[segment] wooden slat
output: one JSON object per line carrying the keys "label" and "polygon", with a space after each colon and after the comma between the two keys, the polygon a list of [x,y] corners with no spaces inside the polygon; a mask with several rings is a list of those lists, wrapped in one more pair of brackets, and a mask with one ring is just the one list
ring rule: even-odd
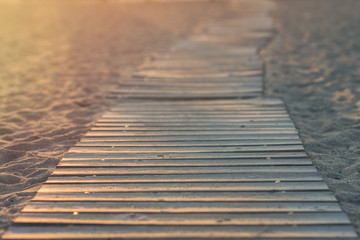
{"label": "wooden slat", "polygon": [[255,112],[247,112],[243,111],[240,113],[233,112],[231,113],[226,113],[222,112],[213,114],[207,114],[196,112],[198,113],[188,114],[190,113],[183,114],[175,113],[171,114],[167,113],[163,114],[159,113],[160,114],[139,114],[141,113],[134,114],[113,112],[109,112],[103,115],[103,118],[111,117],[126,118],[145,118],[145,119],[150,117],[154,119],[159,118],[165,119],[169,118],[171,119],[177,117],[190,119],[195,118],[213,117],[226,119],[229,118],[240,118],[238,119],[247,118],[258,118],[259,116],[263,117],[276,118],[276,117],[283,118],[288,116],[286,112],[285,111],[277,112],[263,112],[259,111]]}
{"label": "wooden slat", "polygon": [[[190,100],[184,101],[184,99],[172,103],[172,101],[162,101],[154,99],[145,103],[142,106],[141,101],[134,99],[130,100],[126,105],[119,105],[113,109],[126,109],[130,110],[129,113],[133,109],[133,112],[135,112],[139,109],[146,110],[148,111],[147,106],[151,106],[154,110],[158,109],[166,111],[167,110],[174,110],[172,111],[181,110],[185,110],[191,111],[195,109],[204,111],[219,110],[230,110],[234,111],[243,110],[249,110],[253,108],[255,110],[264,110],[264,108],[268,108],[267,111],[272,110],[280,109],[284,109],[284,105],[280,102],[275,99],[266,99],[266,101],[261,101],[256,98],[253,103],[248,100],[243,100],[237,104],[232,99],[227,102],[221,99],[214,101],[213,105],[210,103],[214,100],[201,99],[191,100],[194,104],[190,105],[186,105]],[[146,81],[152,81],[150,78]],[[135,109],[132,108],[136,107]]]}
{"label": "wooden slat", "polygon": [[186,136],[188,137],[200,135],[202,136],[213,137],[217,135],[224,136],[234,135],[237,136],[249,136],[254,138],[256,137],[260,138],[262,137],[266,137],[266,135],[272,135],[272,136],[276,134],[286,136],[291,136],[298,133],[296,130],[290,131],[289,130],[281,132],[275,131],[262,131],[259,133],[255,133],[252,131],[240,130],[234,131],[195,131],[191,132],[177,131],[143,131],[139,132],[123,131],[90,131],[85,135],[89,137],[96,136],[101,136],[105,137],[110,136],[133,137],[135,136],[140,137],[144,137],[148,136],[152,137],[161,136],[173,136],[171,137]]}
{"label": "wooden slat", "polygon": [[243,141],[249,139],[250,141],[273,140],[282,140],[286,141],[298,140],[298,134],[288,134],[284,135],[278,134],[271,134],[269,135],[225,135],[226,136],[220,135],[214,135],[192,136],[187,135],[183,136],[125,136],[127,137],[121,136],[83,136],[85,137],[81,140],[85,142],[92,141],[104,141],[104,142],[108,141],[131,142],[137,141],[140,142],[172,142],[177,143],[175,142],[198,141],[209,141],[209,139],[213,139],[213,141],[223,142],[224,141]]}
{"label": "wooden slat", "polygon": [[[242,71],[245,69],[246,63],[262,63],[263,61],[259,55],[242,55],[228,52],[224,53],[213,52],[211,53],[205,53],[200,54],[192,55],[184,53],[183,54],[177,53],[170,57],[170,56],[159,58],[155,58],[151,60],[153,61],[148,61],[145,66],[144,65],[139,68],[140,71],[144,69],[144,67],[156,65],[168,65],[166,64],[173,65],[177,64],[181,65],[176,69],[180,72],[184,70],[181,67],[182,63],[183,64],[187,65],[191,63],[208,64],[216,63],[229,65],[233,65],[238,64],[238,68]],[[198,68],[199,72],[203,68]]]}
{"label": "wooden slat", "polygon": [[179,213],[173,214],[163,213],[159,214],[149,213],[128,214],[124,213],[100,213],[96,214],[88,213],[83,213],[76,215],[72,213],[43,214],[31,213],[25,213],[16,219],[15,223],[38,223],[47,224],[51,223],[56,224],[87,224],[110,225],[173,225],[177,226],[182,225],[224,225],[239,226],[244,225],[248,226],[265,225],[294,225],[329,224],[344,224],[348,223],[348,217],[343,213],[323,212],[321,213],[294,213],[290,215],[287,213],[267,213],[257,214],[229,213],[225,214],[211,213]]}
{"label": "wooden slat", "polygon": [[[290,121],[286,118],[278,118],[254,119],[250,118],[244,119],[238,119],[235,118],[231,119],[212,119],[200,120],[202,119],[194,120],[188,120],[183,124],[186,125],[193,125],[195,126],[201,124],[201,123],[206,124],[221,124],[225,125],[233,123],[234,124],[235,123],[239,125],[248,123],[269,124],[280,123],[278,124],[285,123],[289,123]],[[160,123],[166,125],[164,126],[169,126],[176,123],[180,124],[185,121],[181,121],[181,119],[167,120],[169,119],[163,120],[159,119],[155,120],[146,120],[136,119],[132,121],[130,120],[123,120],[115,118],[108,118],[104,119],[100,119],[98,122],[103,123],[105,122],[109,123],[114,122],[126,124],[140,124],[138,123],[146,124],[151,126],[155,124],[159,124]]]}
{"label": "wooden slat", "polygon": [[230,36],[230,37],[225,34],[223,35],[212,35],[208,34],[200,35],[195,35],[197,36],[191,38],[191,40],[208,43],[207,42],[219,44],[232,44],[247,43],[251,42],[252,43],[255,41],[265,41],[272,35],[266,32],[252,32],[251,36],[244,35],[234,36],[235,35]]}
{"label": "wooden slat", "polygon": [[194,183],[180,182],[173,182],[166,183],[162,182],[136,183],[109,183],[87,184],[82,183],[66,184],[54,184],[46,183],[38,192],[54,193],[63,192],[142,192],[155,192],[153,191],[165,192],[172,191],[170,192],[197,191],[274,191],[303,191],[318,190],[322,191],[328,189],[325,183],[321,182],[279,182],[275,181],[273,182],[243,182],[239,183],[233,182],[213,182],[209,183],[205,182]]}
{"label": "wooden slat", "polygon": [[[236,108],[231,106],[221,109],[220,105],[210,108],[206,106],[196,108],[194,107],[190,107],[187,110],[181,106],[175,106],[172,108],[168,108],[170,107],[165,105],[163,106],[158,106],[157,108],[150,105],[142,107],[134,105],[134,110],[131,110],[131,108],[122,108],[118,107],[112,109],[112,112],[120,112],[125,115],[131,114],[128,111],[132,111],[132,114],[143,115],[154,115],[158,114],[169,115],[178,115],[183,114],[191,115],[195,114],[199,115],[214,114],[223,115],[230,114],[234,114],[238,115],[242,112],[247,113],[261,113],[263,114],[276,112],[279,113],[286,113],[286,110],[283,108],[278,108],[266,109],[266,106],[259,108],[255,109],[240,107]],[[150,107],[153,110],[149,110]]]}
{"label": "wooden slat", "polygon": [[279,131],[280,133],[284,131],[297,131],[290,125],[286,125],[270,126],[272,125],[264,126],[253,126],[241,125],[236,126],[232,125],[228,126],[215,126],[217,125],[209,126],[198,127],[190,126],[179,126],[169,127],[163,126],[165,127],[157,126],[159,127],[149,126],[133,126],[129,125],[125,126],[126,125],[114,126],[103,126],[95,124],[91,129],[91,131],[141,131],[157,131],[161,132],[166,131],[170,132],[171,131],[224,131],[239,130],[244,130],[248,131],[250,130],[255,132],[258,131]]}
{"label": "wooden slat", "polygon": [[256,97],[260,95],[262,90],[256,91],[243,92],[230,91],[222,93],[214,93],[210,91],[208,92],[193,92],[189,93],[184,91],[179,91],[175,93],[172,93],[160,91],[151,93],[147,93],[147,91],[140,92],[134,91],[130,89],[125,90],[125,92],[115,90],[111,92],[113,98],[131,98],[135,99],[144,100],[151,98],[151,99],[168,100],[177,100],[185,98],[192,99],[202,98],[211,99],[228,98],[232,98],[241,94],[243,98],[249,98]]}
{"label": "wooden slat", "polygon": [[[217,77],[222,78],[236,76],[256,76],[261,70],[263,66],[263,61],[256,59],[243,59],[235,58],[230,56],[229,58],[217,59],[191,59],[187,60],[175,59],[171,59],[168,61],[158,61],[150,63],[148,68],[140,68],[140,74],[135,74],[131,77],[138,78],[142,78],[146,77],[153,78],[164,78],[165,74],[187,74],[185,78],[190,78],[191,74],[205,74],[202,76],[207,77],[212,75],[209,74],[218,74]],[[224,76],[219,74],[224,73]],[[212,69],[208,71],[205,69]],[[158,75],[159,72],[162,75]],[[173,78],[170,75],[169,78]]]}
{"label": "wooden slat", "polygon": [[130,146],[152,146],[156,147],[161,146],[168,147],[172,146],[174,147],[181,146],[185,147],[186,146],[204,146],[208,147],[215,146],[213,147],[228,146],[264,146],[269,145],[267,146],[286,145],[293,145],[301,144],[301,141],[298,139],[274,139],[244,140],[240,140],[235,141],[231,140],[225,140],[219,141],[215,140],[211,141],[212,140],[194,141],[175,141],[171,142],[151,141],[147,142],[141,141],[143,142],[135,141],[103,141],[97,140],[92,141],[83,139],[74,146],[121,146],[125,147]]}
{"label": "wooden slat", "polygon": [[341,209],[337,203],[292,202],[286,203],[257,202],[255,206],[252,202],[206,202],[206,204],[203,202],[131,202],[104,202],[100,203],[94,202],[31,202],[21,211],[25,213],[57,213],[76,212],[81,213],[85,212],[90,213],[209,213],[261,213],[266,212],[270,213],[279,212],[341,212]]}
{"label": "wooden slat", "polygon": [[[212,53],[217,54],[221,52],[224,53],[228,53],[247,54],[252,54],[252,55],[256,54],[258,50],[257,47],[245,46],[230,46],[226,48],[216,49],[212,48],[205,51],[203,51],[200,49],[196,49],[196,52],[191,49],[187,48],[179,50],[178,47],[175,47],[165,53],[161,54],[161,56],[166,56],[167,53],[170,56],[176,55],[178,53],[182,53],[186,54],[190,53],[193,55],[205,54]],[[187,41],[185,40],[177,44],[185,44],[183,43]]]}
{"label": "wooden slat", "polygon": [[[236,77],[242,78],[247,77],[261,76],[258,71],[262,69],[263,62],[255,59],[245,59],[241,60],[232,58],[231,57],[227,59],[212,61],[197,59],[183,60],[172,60],[163,62],[159,61],[149,64],[147,68],[141,68],[140,70],[141,74],[136,74],[132,75],[132,78],[137,79],[141,78],[162,79],[178,79],[180,74],[186,76],[180,80],[192,79],[211,79],[217,78],[220,79]],[[203,78],[199,77],[203,75]]]}
{"label": "wooden slat", "polygon": [[263,225],[257,226],[223,226],[219,224],[218,226],[149,226],[120,225],[110,226],[86,225],[70,225],[64,226],[60,225],[56,226],[49,225],[41,226],[26,226],[17,229],[13,228],[5,235],[6,239],[19,239],[23,240],[46,239],[140,239],[238,239],[240,238],[245,240],[252,239],[272,239],[303,240],[315,239],[319,240],[334,239],[341,240],[348,239],[353,239],[357,237],[351,226],[345,225],[330,225],[298,226],[291,225],[279,226],[270,226],[264,227]]}
{"label": "wooden slat", "polygon": [[[176,79],[199,78],[203,79],[210,78],[220,78],[247,76],[252,76],[261,75],[262,73],[261,71],[257,70],[254,71],[245,71],[229,73],[212,73],[208,74],[204,73],[203,74],[189,73],[178,74],[165,72],[163,73],[156,71],[141,71],[133,74],[133,77],[138,77],[142,78],[144,77],[161,78]],[[213,64],[217,64],[222,62],[217,62]],[[191,63],[192,66],[195,63]],[[204,66],[203,64],[201,67]]]}
{"label": "wooden slat", "polygon": [[[118,175],[99,175],[76,176],[62,176],[64,175],[56,176],[54,175],[49,177],[47,183],[143,183],[152,182],[150,183],[164,182],[168,183],[173,182],[191,182],[195,183],[206,182],[239,182],[237,183],[246,182],[273,182],[277,183],[283,181],[301,181],[305,182],[312,181],[321,181],[320,176],[315,172],[285,172],[280,175],[276,172],[250,172],[248,173],[224,173],[200,174],[148,174]],[[59,166],[65,166],[69,167],[69,165],[63,164]],[[94,167],[97,166],[95,162]]]}
{"label": "wooden slat", "polygon": [[262,87],[263,83],[261,80],[261,76],[243,77],[232,77],[227,79],[226,81],[220,82],[221,78],[206,79],[206,83],[204,83],[204,79],[199,78],[179,79],[174,80],[170,78],[134,78],[128,82],[120,83],[119,86],[123,87],[130,86],[135,87],[140,85],[145,85],[150,88],[159,87],[163,85],[169,87],[171,86],[175,88],[182,87],[190,87],[193,83],[195,87],[202,87],[204,84],[204,87],[212,88],[217,87],[221,88],[228,87],[241,87],[239,86],[248,87]]}
{"label": "wooden slat", "polygon": [[173,56],[182,55],[189,56],[190,52],[192,56],[206,56],[210,54],[216,56],[219,54],[236,54],[244,56],[246,55],[250,56],[254,56],[257,52],[258,51],[257,47],[241,46],[236,47],[232,46],[230,47],[219,49],[211,49],[204,51],[197,49],[197,51],[187,50],[188,49],[178,50],[174,49],[158,54],[154,53],[152,56],[153,59],[172,58]]}
{"label": "wooden slat", "polygon": [[218,153],[180,153],[158,154],[147,154],[135,153],[131,154],[123,153],[66,153],[64,159],[85,159],[90,160],[115,159],[119,160],[124,159],[136,159],[141,160],[160,159],[207,159],[230,159],[228,158],[237,159],[252,159],[250,158],[259,159],[286,158],[303,158],[308,156],[303,152],[280,152],[270,153],[272,152],[264,153],[263,152],[257,153],[258,152],[250,153],[230,153],[226,152]]}
{"label": "wooden slat", "polygon": [[109,147],[101,146],[93,146],[85,147],[75,146],[71,148],[68,152],[73,153],[105,153],[109,152],[116,153],[157,153],[161,154],[176,153],[202,153],[200,152],[210,153],[217,152],[215,153],[224,152],[246,152],[244,153],[253,152],[289,152],[304,151],[303,145],[285,145],[283,146],[279,145],[277,146],[254,146],[232,147],[224,147],[226,146],[218,147],[117,147],[113,146]]}
{"label": "wooden slat", "polygon": [[190,90],[189,88],[172,88],[174,87],[168,88],[163,87],[155,88],[150,88],[145,85],[141,86],[138,86],[131,88],[122,87],[121,89],[117,89],[111,90],[111,93],[126,94],[139,94],[150,95],[156,93],[161,93],[165,96],[173,94],[179,94],[185,95],[198,94],[199,96],[202,94],[226,95],[243,94],[258,92],[262,93],[262,89],[254,87],[230,88],[232,89],[226,88],[218,88],[215,90],[214,88],[202,89],[204,88],[198,89],[194,89]]}
{"label": "wooden slat", "polygon": [[98,126],[125,126],[146,126],[153,127],[151,126],[172,127],[198,127],[202,126],[205,127],[209,127],[214,126],[214,129],[216,129],[216,126],[220,125],[225,127],[229,126],[230,127],[236,126],[240,129],[246,127],[260,127],[262,126],[267,127],[288,126],[294,123],[287,119],[270,119],[265,120],[261,119],[241,119],[243,120],[235,119],[231,119],[231,121],[227,120],[205,121],[204,122],[191,120],[192,121],[183,122],[183,125],[180,120],[176,121],[152,121],[150,120],[142,122],[137,120],[132,122],[128,121],[124,121],[116,119],[111,119],[99,119],[96,124]]}
{"label": "wooden slat", "polygon": [[175,159],[167,160],[125,160],[104,160],[68,159],[64,159],[60,162],[58,166],[75,167],[87,166],[108,167],[112,166],[114,167],[118,166],[119,167],[136,167],[168,166],[166,167],[175,166],[192,166],[196,167],[205,166],[282,166],[293,166],[312,165],[312,162],[308,159],[297,158],[289,159],[271,159],[271,161],[268,159],[224,159],[202,160],[173,160]]}
{"label": "wooden slat", "polygon": [[103,115],[102,119],[112,118],[122,120],[130,120],[134,119],[149,120],[153,120],[162,119],[166,120],[183,119],[191,120],[198,119],[202,119],[206,117],[210,117],[214,119],[222,119],[226,120],[233,119],[253,119],[262,118],[260,119],[266,118],[264,119],[271,118],[278,118],[279,120],[283,119],[287,117],[287,114],[283,113],[284,114],[271,114],[273,113],[267,114],[268,113],[260,114],[229,114],[203,115],[172,115],[166,114],[167,115],[162,114],[154,115],[147,116],[149,115],[127,115],[119,113],[118,113],[111,112],[104,115]]}
{"label": "wooden slat", "polygon": [[[265,201],[274,202],[336,202],[336,199],[332,193],[328,191],[274,191],[252,192],[239,192],[233,191],[229,192],[225,191],[195,192],[189,192],[185,191],[181,192],[106,192],[77,192],[65,193],[61,192],[49,193],[39,193],[34,197],[34,201],[51,202],[61,201],[65,202],[72,201],[72,202],[79,201],[87,201],[106,202],[111,201],[115,202],[119,201],[136,202],[138,201],[145,202],[149,201],[154,202],[158,201],[175,202],[186,202],[190,201],[211,202],[215,201],[230,202],[267,202]],[[142,178],[140,176],[135,179],[147,179],[146,177]],[[53,176],[50,180],[56,181]],[[169,179],[169,177],[164,179]],[[305,181],[307,180],[305,176]]]}
{"label": "wooden slat", "polygon": [[220,130],[224,128],[241,128],[239,129],[246,128],[290,128],[294,129],[294,125],[289,121],[285,120],[285,121],[261,122],[255,122],[250,120],[248,121],[243,121],[238,123],[234,122],[217,122],[207,123],[203,122],[203,123],[198,122],[188,123],[181,124],[180,122],[164,123],[150,123],[152,122],[142,123],[135,122],[129,123],[123,123],[120,121],[102,121],[100,120],[94,124],[94,127],[130,127],[134,128],[138,127],[144,128],[149,127],[149,128],[153,127],[158,129],[169,128],[173,129],[194,128],[201,130],[202,129],[210,128],[215,131]]}
{"label": "wooden slat", "polygon": [[[179,69],[179,63],[165,64],[152,63],[141,67],[140,70],[147,71],[153,71],[158,70],[163,72],[167,70],[173,73],[182,73],[186,71],[193,73],[211,73],[234,72],[239,72],[243,71],[248,70],[252,60],[250,58],[244,65],[238,64],[220,64],[222,63],[216,64],[209,65],[211,64],[202,64],[201,69],[198,65],[181,64],[181,69]],[[244,76],[241,76],[241,78],[247,77],[262,76],[260,75],[248,75]],[[194,59],[201,61],[200,57]],[[141,79],[140,77],[136,77],[133,79]],[[252,65],[250,69],[255,69]],[[231,59],[231,55],[229,55]],[[241,83],[241,81],[238,82]],[[253,70],[256,71],[258,70]]]}
{"label": "wooden slat", "polygon": [[120,168],[122,167],[116,168],[113,167],[109,168],[85,168],[87,167],[79,168],[58,168],[53,172],[53,176],[60,175],[79,175],[77,176],[86,175],[116,175],[123,174],[121,175],[140,174],[196,174],[229,173],[251,173],[274,172],[280,173],[301,172],[316,172],[316,169],[312,166],[255,166],[236,166],[226,167],[214,166],[209,167],[152,167]]}
{"label": "wooden slat", "polygon": [[[192,115],[200,116],[209,115],[223,115],[230,114],[238,116],[241,116],[245,114],[258,114],[262,115],[275,114],[287,114],[286,110],[281,108],[268,109],[260,108],[256,109],[250,108],[240,108],[238,109],[224,109],[210,110],[212,109],[199,111],[199,109],[197,109],[197,111],[192,112],[189,110],[182,109],[186,112],[185,113],[180,111],[180,109],[158,109],[158,112],[163,113],[162,116],[179,115],[187,116]],[[142,111],[135,111],[131,113],[127,110],[120,111],[123,116],[124,115],[138,116],[141,115],[158,115],[151,111],[145,109]],[[115,113],[119,112],[119,111],[115,110],[120,108],[115,108],[116,109],[112,111],[109,113]],[[166,111],[166,110],[173,110],[173,112]],[[167,112],[165,114],[164,111],[165,111]]]}
{"label": "wooden slat", "polygon": [[191,122],[192,121],[201,120],[205,122],[209,121],[213,121],[215,120],[220,121],[224,120],[225,122],[227,121],[238,120],[246,120],[250,121],[251,120],[256,121],[259,117],[259,120],[266,121],[270,121],[283,120],[287,119],[287,115],[283,114],[284,115],[272,115],[266,116],[266,114],[262,115],[248,115],[240,116],[242,115],[232,116],[225,116],[227,115],[221,116],[223,115],[214,116],[210,119],[205,118],[207,117],[201,116],[191,116],[185,117],[185,116],[177,118],[175,117],[177,116],[168,116],[163,118],[160,116],[151,119],[149,118],[153,116],[143,116],[143,118],[131,117],[127,117],[123,116],[120,114],[107,114],[101,119],[117,119],[123,121],[134,121],[138,120],[145,121],[150,121],[148,120],[155,121],[162,120],[162,122],[170,121],[168,122],[170,122],[177,119],[179,120],[183,119]]}
{"label": "wooden slat", "polygon": [[203,108],[210,109],[216,108],[223,109],[234,108],[236,112],[236,110],[240,108],[263,108],[268,107],[268,109],[280,108],[284,108],[284,104],[280,99],[274,98],[257,98],[245,100],[223,99],[214,101],[212,100],[202,100],[204,99],[196,100],[190,100],[194,104],[189,105],[189,101],[185,99],[178,101],[174,102],[170,101],[166,101],[150,100],[145,102],[136,100],[132,100],[126,101],[126,104],[120,104],[115,108],[133,109],[135,111],[138,109],[134,109],[135,106],[141,108],[146,108],[146,106],[151,106],[155,108],[159,108],[163,109],[165,106],[169,109],[174,108],[181,107],[184,109],[199,109]]}
{"label": "wooden slat", "polygon": [[130,129],[120,130],[105,128],[100,129],[96,128],[91,129],[88,135],[95,134],[103,134],[101,133],[110,134],[123,134],[125,135],[133,133],[139,135],[175,135],[173,136],[182,135],[189,135],[189,133],[193,135],[216,135],[220,133],[222,135],[228,135],[239,134],[249,135],[272,134],[296,134],[297,130],[292,128],[288,129],[270,128],[250,129],[238,127],[237,129],[223,130],[225,129],[207,130],[202,129],[194,130],[189,130],[187,131],[182,129],[178,130],[174,129],[160,131],[154,130],[149,130],[147,129],[134,131]]}
{"label": "wooden slat", "polygon": [[260,80],[256,81],[253,80],[251,81],[242,80],[241,82],[233,80],[234,81],[228,81],[220,84],[220,83],[214,81],[209,83],[205,84],[200,81],[196,82],[192,81],[177,81],[174,84],[173,81],[167,80],[158,80],[150,81],[146,79],[144,81],[143,79],[139,80],[134,79],[133,81],[120,84],[118,85],[123,88],[142,88],[140,87],[149,88],[153,88],[160,89],[164,91],[171,88],[172,89],[176,88],[177,89],[181,88],[183,90],[188,90],[190,91],[197,87],[202,87],[203,89],[210,90],[221,89],[219,88],[226,89],[230,88],[237,89],[242,89],[240,88],[248,89],[246,88],[253,89],[257,89],[262,87],[262,83]]}
{"label": "wooden slat", "polygon": [[[189,61],[198,61],[211,62],[212,60],[225,59],[231,59],[240,61],[242,60],[247,62],[252,61],[263,61],[261,57],[257,55],[249,54],[243,54],[228,52],[205,52],[198,54],[190,55],[186,53],[182,52],[182,53],[178,52],[178,53],[170,55],[153,57],[152,61],[147,61],[145,65],[140,66],[140,69],[148,68],[159,63],[164,64],[170,63],[170,66],[175,60],[175,63],[184,62],[185,64]],[[182,68],[176,67],[177,71],[182,71]],[[242,65],[239,65],[238,69],[242,69]],[[199,72],[203,70],[202,68],[198,68]],[[227,64],[223,66],[228,66]]]}
{"label": "wooden slat", "polygon": [[[152,105],[148,103],[143,106],[138,103],[129,104],[129,106],[121,106],[113,107],[111,111],[121,111],[127,114],[151,113],[156,112],[169,113],[176,113],[174,114],[183,113],[191,114],[194,113],[202,114],[211,113],[220,113],[218,114],[227,113],[234,113],[241,114],[241,112],[260,112],[265,113],[269,112],[278,111],[286,112],[285,106],[258,106],[249,104],[249,105],[238,106],[234,105],[228,105],[224,106],[216,104],[209,106],[205,105],[191,106],[187,107],[177,104],[177,102],[174,103],[174,106],[164,104],[162,101],[157,104]],[[148,108],[151,107],[151,110]]]}

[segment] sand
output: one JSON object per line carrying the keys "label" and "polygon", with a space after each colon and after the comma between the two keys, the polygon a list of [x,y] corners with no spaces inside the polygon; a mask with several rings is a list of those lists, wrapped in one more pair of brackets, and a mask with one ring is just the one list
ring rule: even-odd
{"label": "sand", "polygon": [[360,44],[359,40],[360,14],[360,1],[356,0],[291,0],[276,0],[277,5],[272,15],[278,29],[278,34],[273,40],[262,52],[266,62],[266,94],[283,98],[304,142],[305,149],[323,177],[356,227],[359,235],[360,231],[360,143]]}
{"label": "sand", "polygon": [[228,5],[223,3],[183,3],[179,2],[169,3],[139,3],[120,4],[116,1],[104,1],[96,0],[88,1],[40,0],[0,1],[0,127],[0,235],[12,219],[35,193],[41,183],[45,181],[65,152],[87,132],[93,122],[102,115],[115,100],[107,97],[107,93],[126,77],[128,72],[141,64],[153,52],[168,48],[175,42],[198,30],[198,26],[229,14]]}

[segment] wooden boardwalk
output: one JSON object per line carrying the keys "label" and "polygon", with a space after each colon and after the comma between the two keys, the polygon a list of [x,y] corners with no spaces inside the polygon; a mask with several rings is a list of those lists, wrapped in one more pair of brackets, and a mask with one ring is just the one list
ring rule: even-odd
{"label": "wooden boardwalk", "polygon": [[69,151],[32,201],[25,207],[13,226],[5,235],[4,239],[184,239],[213,239],[352,239],[356,236],[346,216],[306,155],[293,124],[280,100],[272,99],[246,100],[176,101],[135,101],[123,103],[104,115],[80,142]]}
{"label": "wooden boardwalk", "polygon": [[270,35],[272,26],[261,8],[244,19],[230,19],[209,26],[204,33],[178,43],[171,51],[157,54],[127,81],[123,82],[119,88],[112,91],[112,96],[122,98],[119,104],[101,118],[80,142],[70,149],[35,197],[15,220],[13,226],[4,234],[3,239],[225,239],[348,239],[357,239],[356,234],[349,220],[307,156],[293,124],[281,99],[261,98],[263,87],[263,72],[262,61],[256,50]]}

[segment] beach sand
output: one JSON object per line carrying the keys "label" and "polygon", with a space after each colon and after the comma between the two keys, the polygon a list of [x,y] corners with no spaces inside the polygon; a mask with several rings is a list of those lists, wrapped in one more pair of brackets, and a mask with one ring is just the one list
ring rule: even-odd
{"label": "beach sand", "polygon": [[266,95],[275,96],[283,98],[291,116],[299,130],[305,149],[323,177],[356,227],[359,235],[360,231],[360,89],[360,13],[360,1],[356,0],[276,0],[276,6],[272,14],[278,29],[278,34],[273,40],[262,52],[266,62]]}
{"label": "beach sand", "polygon": [[167,3],[139,3],[120,4],[116,1],[72,1],[54,0],[50,1],[34,0],[0,1],[0,138],[0,235],[12,219],[35,193],[41,183],[45,181],[69,147],[75,144],[88,130],[93,122],[102,115],[115,100],[107,97],[107,93],[126,77],[128,72],[141,64],[153,52],[168,48],[175,42],[196,31],[199,25],[229,15],[231,9],[227,3],[183,3],[179,2]]}

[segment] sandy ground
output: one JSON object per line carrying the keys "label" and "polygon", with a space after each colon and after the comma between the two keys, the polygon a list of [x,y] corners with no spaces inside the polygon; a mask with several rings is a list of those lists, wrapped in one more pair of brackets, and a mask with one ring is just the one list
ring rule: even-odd
{"label": "sandy ground", "polygon": [[98,0],[86,1],[72,1],[54,0],[50,1],[32,0],[6,1],[0,0],[0,141],[0,235],[10,221],[34,194],[40,183],[44,182],[68,148],[76,143],[94,122],[115,101],[106,97],[106,92],[124,78],[131,69],[139,65],[153,52],[168,47],[178,39],[182,38],[196,30],[196,26],[229,14],[228,5],[223,3],[142,3],[120,4],[115,1],[102,1]]}
{"label": "sandy ground", "polygon": [[307,152],[326,181],[357,228],[358,235],[360,231],[360,89],[360,13],[360,0],[276,0],[277,6],[272,15],[278,27],[279,33],[263,53],[266,63],[266,94],[283,98],[295,123],[299,130]]}

